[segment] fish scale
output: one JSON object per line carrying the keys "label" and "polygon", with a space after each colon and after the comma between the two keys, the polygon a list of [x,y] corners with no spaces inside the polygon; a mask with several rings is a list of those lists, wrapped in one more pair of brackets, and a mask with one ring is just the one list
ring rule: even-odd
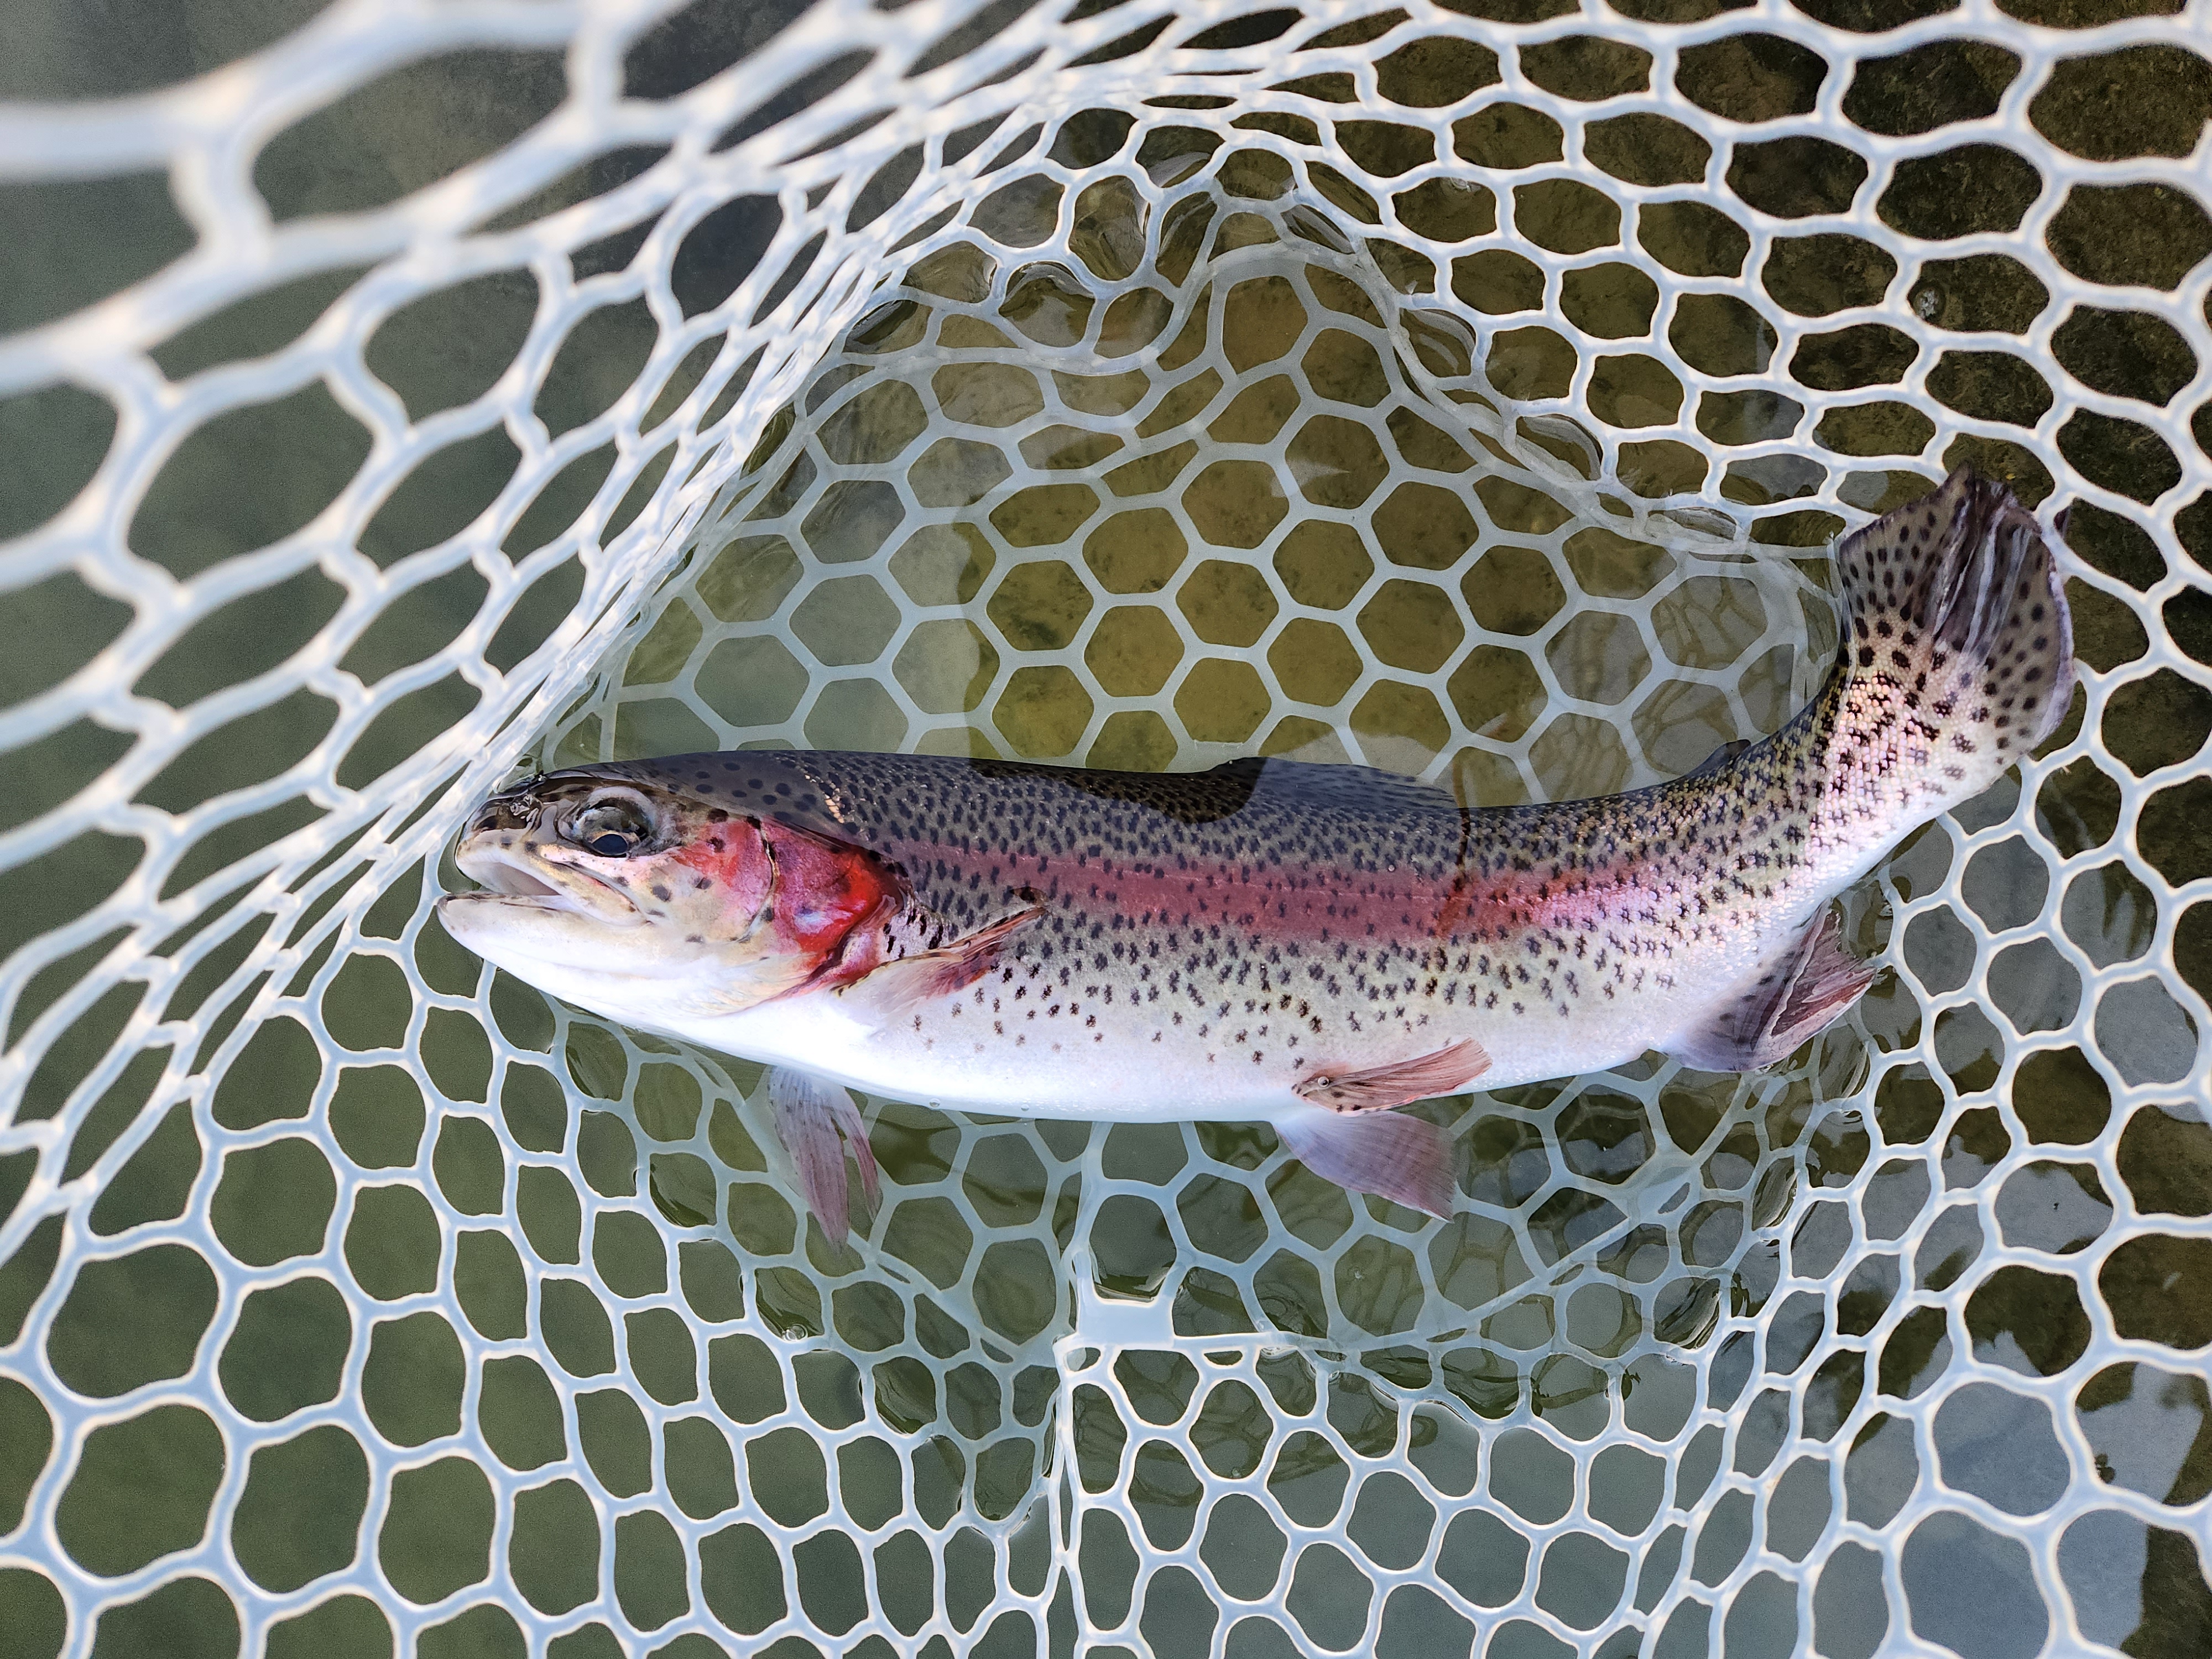
{"label": "fish scale", "polygon": [[[1441,789],[1366,769],[1245,759],[1198,775],[1130,775],[945,757],[757,751],[606,763],[538,778],[487,804],[458,856],[495,890],[444,900],[446,923],[463,941],[526,979],[605,1014],[836,1084],[958,1107],[1130,1119],[1263,1117],[1331,1178],[1434,1209],[1449,1200],[1434,1131],[1379,1111],[1481,1081],[1492,1087],[1603,1069],[1658,1049],[1703,1068],[1744,1070],[1775,1062],[1844,1012],[1875,973],[1844,951],[1830,902],[1918,823],[1981,791],[2057,725],[2071,687],[2069,622],[2052,560],[2032,519],[2005,490],[1958,472],[1934,495],[1842,540],[1834,555],[1845,621],[1837,661],[1813,701],[1773,735],[1665,785],[1597,799],[1491,809],[1466,808]],[[793,1133],[835,1137],[833,1097],[793,1094],[778,1112]]]}

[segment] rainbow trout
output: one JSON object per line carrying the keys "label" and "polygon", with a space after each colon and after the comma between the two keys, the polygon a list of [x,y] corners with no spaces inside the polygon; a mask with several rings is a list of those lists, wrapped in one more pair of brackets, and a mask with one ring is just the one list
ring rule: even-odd
{"label": "rainbow trout", "polygon": [[1960,471],[1936,493],[1839,540],[1832,553],[1844,616],[1839,655],[1815,698],[1777,733],[1667,784],[1600,799],[1470,810],[1438,788],[1364,769],[1247,759],[1193,775],[1134,775],[951,757],[748,750],[587,766],[539,776],[485,803],[458,847],[459,866],[484,890],[442,898],[443,925],[470,949],[536,987],[610,1018],[767,1063],[778,1125],[824,1233],[841,1239],[849,1216],[844,1134],[872,1204],[877,1175],[849,1087],[977,1110],[1127,1120],[1265,1119],[1316,1172],[1353,1189],[1446,1214],[1455,1188],[1442,1131],[1390,1109],[1438,1095],[1601,1070],[1658,1048],[1698,1068],[1742,1072],[1778,1062],[1845,1012],[1876,971],[1845,951],[1830,901],[1913,828],[1987,787],[2059,723],[2073,683],[2069,617],[2049,548],[2009,492]]}

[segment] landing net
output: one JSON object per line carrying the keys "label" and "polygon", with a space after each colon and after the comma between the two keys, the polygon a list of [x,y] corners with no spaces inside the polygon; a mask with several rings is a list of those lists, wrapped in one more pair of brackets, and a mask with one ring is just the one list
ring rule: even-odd
{"label": "landing net", "polygon": [[[15,801],[0,836],[0,1654],[1023,1656],[2031,1654],[2212,1652],[2212,1127],[2204,1085],[2212,976],[2212,337],[2203,20],[2154,3],[1467,0],[1460,8],[1234,4],[344,0],[313,13],[182,8],[174,31],[94,41],[34,19],[0,103],[0,738]],[[1478,805],[1605,793],[1669,777],[1788,717],[1832,649],[1825,543],[1966,463],[2008,480],[2063,538],[2082,683],[2068,723],[2013,779],[1911,840],[1847,901],[1853,944],[1890,964],[1853,1018],[1774,1072],[1738,1080],[1666,1062],[1426,1104],[1458,1149],[1459,1213],[1441,1223],[1320,1182],[1257,1127],[985,1120],[868,1101],[886,1203],[852,1252],[828,1247],[796,1201],[754,1066],[613,1028],[483,968],[432,916],[465,811],[516,768],[764,743],[1184,769],[1258,751],[1419,773]]]}

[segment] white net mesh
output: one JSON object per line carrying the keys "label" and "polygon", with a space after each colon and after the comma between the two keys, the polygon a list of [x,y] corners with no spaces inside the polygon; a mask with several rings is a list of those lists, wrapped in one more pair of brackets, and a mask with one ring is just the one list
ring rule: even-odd
{"label": "white net mesh", "polygon": [[[0,1654],[1159,1655],[2212,1654],[2212,1146],[2203,1032],[2211,985],[2212,346],[2202,19],[2087,0],[2022,7],[1467,0],[1464,10],[1122,3],[340,3],[198,9],[90,36],[64,7],[28,18],[0,90],[0,739],[20,803],[0,836]],[[2014,781],[1915,837],[1851,900],[1855,943],[1893,964],[1853,1019],[1776,1073],[1735,1080],[1670,1064],[1430,1104],[1460,1149],[1460,1213],[1442,1224],[1321,1183],[1258,1128],[988,1121],[870,1101],[887,1202],[849,1252],[803,1222],[750,1066],[613,1029],[480,967],[431,915],[462,814],[512,767],[768,742],[1186,768],[1257,750],[1419,771],[1483,804],[1607,792],[1674,775],[1794,708],[1833,641],[1820,546],[1965,459],[2010,479],[2067,537],[2080,712]]]}

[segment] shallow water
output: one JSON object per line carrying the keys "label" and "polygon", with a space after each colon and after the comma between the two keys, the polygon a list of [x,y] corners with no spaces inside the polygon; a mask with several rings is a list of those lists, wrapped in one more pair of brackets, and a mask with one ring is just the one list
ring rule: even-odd
{"label": "shallow water", "polygon": [[[1431,1103],[1464,1157],[1454,1220],[1346,1198],[1245,1127],[994,1121],[871,1101],[884,1212],[854,1253],[832,1252],[778,1174],[755,1069],[608,1028],[486,975],[427,916],[426,874],[368,871],[341,943],[287,969],[292,1000],[211,1060],[246,1005],[213,993],[258,933],[163,988],[206,1085],[182,1104],[160,1044],[111,1086],[70,1096],[128,1010],[100,1004],[46,1052],[0,1152],[0,1211],[31,1182],[40,1124],[67,1136],[70,1267],[58,1224],[18,1227],[0,1273],[0,1625],[44,1631],[52,1607],[31,1577],[185,1627],[248,1626],[373,1651],[383,1618],[331,1584],[368,1590],[424,1650],[503,1627],[471,1585],[588,1650],[594,1632],[1027,1632],[1057,1643],[1051,1528],[1066,1528],[1093,1624],[1168,1652],[1212,1626],[1185,1540],[1218,1586],[1328,1648],[1450,1639],[1481,1608],[1489,1652],[1656,1624],[1723,1599],[1729,1649],[1876,1639],[1872,1612],[1950,1642],[1927,1588],[1968,1561],[1992,1590],[1997,1644],[2025,1638],[2037,1598],[2001,1518],[2132,1493],[2057,1547],[2057,1577],[2091,1639],[2116,1644],[2190,1605],[2211,1485],[2203,1188],[2212,1157],[2195,1084],[2208,971],[2196,759],[2210,722],[2200,541],[2112,408],[2172,403],[2209,347],[2034,276],[2166,290],[2189,228],[2086,191],[1997,252],[2008,174],[1962,190],[1909,167],[1883,175],[1877,216],[1917,262],[1885,274],[1871,242],[1798,246],[1762,218],[1836,210],[1859,187],[1790,137],[1739,145],[1726,185],[1651,197],[1704,171],[1690,125],[1603,110],[1619,41],[1577,58],[1555,40],[1520,48],[1524,87],[1449,125],[1451,157],[1413,116],[1480,92],[1466,45],[1382,58],[1360,110],[1328,89],[1225,129],[1208,116],[1081,111],[1001,148],[963,211],[885,264],[860,319],[733,440],[751,456],[544,727],[507,739],[544,763],[750,742],[1186,768],[1254,751],[1422,773],[1478,805],[1601,793],[1674,776],[1722,742],[1773,729],[1821,672],[1833,635],[1819,546],[1966,459],[2073,501],[2075,623],[2094,673],[2029,794],[2013,783],[1910,840],[1849,904],[1855,941],[1894,967],[1847,1025],[1771,1075],[1613,1074]],[[702,348],[611,438],[478,519],[525,472],[514,421],[558,437],[614,406],[662,325],[640,299],[591,313],[520,405],[498,390],[543,292],[542,273],[503,270],[401,306],[358,332],[370,373],[419,421],[507,400],[362,515],[347,538],[403,595],[326,665],[371,688],[453,647],[504,569],[524,593],[470,651],[508,670],[586,591],[561,538],[604,512],[600,544],[647,509],[683,431],[711,424],[747,395]],[[179,578],[312,521],[357,475],[369,429],[321,386],[216,419],[187,441],[112,538]],[[542,52],[425,79],[255,174],[279,216],[337,209],[443,165],[417,152],[459,131],[483,146],[559,94]],[[312,650],[349,584],[315,564],[241,589],[136,680],[148,708],[188,708]],[[165,812],[279,777],[343,716],[325,678],[222,728],[129,793]],[[106,453],[112,411],[58,385],[0,403],[13,458],[0,535],[41,525]],[[64,571],[9,595],[4,701],[34,699],[89,659],[128,619],[96,585]],[[158,190],[70,211],[50,245],[95,250],[19,288],[36,322],[160,262],[173,211]],[[282,350],[353,287],[353,271],[304,278],[179,331],[148,358],[171,382]],[[140,860],[126,825],[75,834],[0,878],[15,940],[85,916]],[[456,666],[349,735],[330,781],[384,776],[480,703],[485,678]],[[156,884],[173,894],[321,820],[332,797],[290,785],[210,829]],[[82,717],[15,755],[32,818],[94,785],[132,740]],[[1681,52],[1675,84],[1737,121],[1784,117],[1807,66],[1770,46],[1759,76]],[[1865,131],[1913,131],[1918,92],[1855,65],[1845,113]],[[93,948],[30,979],[9,1041],[82,975]],[[614,157],[502,221],[520,223],[620,183]],[[578,280],[623,271],[642,238],[617,233],[568,259]],[[1867,1547],[1897,1516],[1902,1597],[1886,1603]],[[2045,135],[2070,155],[2069,82],[2055,81]],[[617,463],[650,455],[624,499],[592,505]],[[184,29],[176,70],[236,48]]]}

